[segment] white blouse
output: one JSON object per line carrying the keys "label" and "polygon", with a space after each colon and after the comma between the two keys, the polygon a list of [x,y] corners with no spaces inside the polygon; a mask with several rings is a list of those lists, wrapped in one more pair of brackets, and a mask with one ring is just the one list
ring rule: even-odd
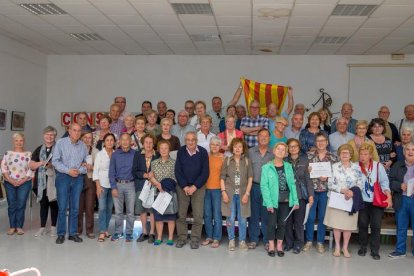
{"label": "white blouse", "polygon": [[351,187],[358,186],[362,191],[363,187],[363,182],[362,173],[358,164],[356,163],[351,163],[351,166],[347,168],[344,167],[340,161],[332,165],[332,176],[328,180],[328,189],[331,191],[340,192],[342,188],[350,189]]}
{"label": "white blouse", "polygon": [[93,180],[95,181],[99,180],[100,184],[103,188],[110,188],[109,175],[109,170],[110,158],[108,154],[105,149],[103,149],[97,153],[95,158],[93,174]]}

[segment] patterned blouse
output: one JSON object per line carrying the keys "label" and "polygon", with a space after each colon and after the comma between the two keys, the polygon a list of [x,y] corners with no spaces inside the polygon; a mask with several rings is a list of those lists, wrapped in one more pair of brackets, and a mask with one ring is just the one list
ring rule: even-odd
{"label": "patterned blouse", "polygon": [[170,178],[175,180],[176,182],[175,173],[175,162],[176,161],[171,158],[170,158],[166,161],[164,161],[160,158],[153,161],[152,161],[151,165],[152,171],[154,174],[157,181],[160,182],[164,179],[166,178]]}
{"label": "patterned blouse", "polygon": [[29,167],[29,163],[31,159],[31,152],[28,151],[24,152],[7,151],[4,155],[1,164],[1,170],[3,174],[8,173],[10,178],[16,180],[20,180],[26,177],[32,177],[33,173]]}
{"label": "patterned blouse", "polygon": [[[318,154],[317,152],[311,153],[308,154],[309,163],[325,162],[329,162],[332,164],[331,165],[337,162],[338,158],[333,154],[331,152],[327,151],[325,157],[322,159],[320,159]],[[318,178],[314,178],[310,180],[312,180],[314,188],[315,191],[320,192],[324,192],[328,190],[328,181],[322,181]]]}
{"label": "patterned blouse", "polygon": [[345,168],[342,164],[342,162],[338,162],[332,165],[332,176],[328,180],[328,187],[330,191],[340,192],[342,188],[348,189],[355,186],[359,187],[362,191],[364,185],[363,180],[361,169],[357,163],[351,163],[351,167]]}

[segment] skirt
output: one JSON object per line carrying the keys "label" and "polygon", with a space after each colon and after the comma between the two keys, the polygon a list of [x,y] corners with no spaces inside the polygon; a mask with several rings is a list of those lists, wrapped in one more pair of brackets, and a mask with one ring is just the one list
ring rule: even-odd
{"label": "skirt", "polygon": [[154,219],[156,222],[163,221],[175,221],[177,218],[177,214],[172,214],[166,215],[168,214],[162,215],[159,213],[154,209],[152,209],[154,215]]}
{"label": "skirt", "polygon": [[358,213],[352,214],[354,215],[349,215],[349,212],[329,207],[327,207],[324,222],[325,225],[334,229],[338,229],[348,231],[352,231],[357,230],[358,217]]}

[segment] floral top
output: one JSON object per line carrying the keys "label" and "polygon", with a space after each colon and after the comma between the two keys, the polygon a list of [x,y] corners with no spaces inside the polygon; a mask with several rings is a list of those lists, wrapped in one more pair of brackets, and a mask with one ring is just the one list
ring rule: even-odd
{"label": "floral top", "polygon": [[160,182],[164,179],[169,178],[174,179],[176,182],[175,173],[175,162],[176,161],[171,158],[170,158],[166,161],[164,161],[160,158],[151,162],[151,167],[155,177],[158,182]]}
{"label": "floral top", "polygon": [[[308,155],[309,163],[325,162],[329,162],[332,164],[331,165],[337,162],[338,161],[337,157],[333,154],[331,152],[327,151],[325,157],[322,159],[320,159],[318,154],[317,152],[309,153]],[[318,178],[314,178],[310,180],[312,180],[314,188],[315,191],[320,192],[324,192],[328,190],[328,181],[322,181]]]}
{"label": "floral top", "polygon": [[351,167],[345,168],[342,164],[342,162],[338,162],[332,165],[332,176],[328,180],[328,189],[331,191],[340,192],[342,188],[349,189],[352,187],[357,186],[362,190],[364,185],[363,180],[361,169],[357,163],[351,163]]}
{"label": "floral top", "polygon": [[21,180],[27,177],[32,177],[33,173],[29,167],[29,163],[31,159],[31,152],[28,151],[24,152],[7,151],[4,155],[1,164],[1,170],[3,174],[8,173],[10,178],[16,180]]}

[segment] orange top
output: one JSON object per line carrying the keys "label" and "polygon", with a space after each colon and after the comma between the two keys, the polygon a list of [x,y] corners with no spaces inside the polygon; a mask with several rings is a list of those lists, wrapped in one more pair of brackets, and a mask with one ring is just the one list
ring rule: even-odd
{"label": "orange top", "polygon": [[224,159],[224,155],[219,156],[215,156],[209,155],[209,177],[206,183],[206,188],[209,189],[221,189],[220,182],[221,169],[223,164]]}

